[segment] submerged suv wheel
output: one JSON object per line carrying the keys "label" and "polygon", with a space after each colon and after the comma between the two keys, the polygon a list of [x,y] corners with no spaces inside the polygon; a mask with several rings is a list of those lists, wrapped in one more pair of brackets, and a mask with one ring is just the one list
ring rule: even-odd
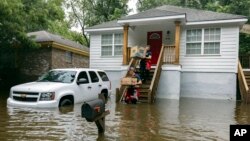
{"label": "submerged suv wheel", "polygon": [[69,99],[65,98],[65,99],[60,100],[59,107],[68,106],[73,104],[73,102]]}

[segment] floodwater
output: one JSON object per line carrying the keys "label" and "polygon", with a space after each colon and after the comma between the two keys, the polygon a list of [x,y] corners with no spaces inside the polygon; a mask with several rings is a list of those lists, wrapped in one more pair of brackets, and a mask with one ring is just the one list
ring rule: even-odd
{"label": "floodwater", "polygon": [[229,124],[250,124],[250,105],[232,101],[216,100],[192,99],[184,98],[179,101],[175,100],[157,100],[155,104],[144,104],[140,103],[136,105],[116,104],[113,95],[108,102],[107,107],[111,112],[106,118],[106,130],[104,135],[98,135],[97,128],[94,123],[87,122],[86,120],[81,117],[81,104],[78,104],[73,107],[71,107],[60,109],[42,109],[20,108],[12,108],[6,106],[6,100],[8,96],[8,92],[0,92],[0,141],[11,140],[15,140],[19,141],[23,140],[27,141],[44,140],[50,140],[91,141],[95,140],[114,141],[165,141],[172,140],[185,141],[192,140],[212,141],[219,140],[217,141],[229,140]]}

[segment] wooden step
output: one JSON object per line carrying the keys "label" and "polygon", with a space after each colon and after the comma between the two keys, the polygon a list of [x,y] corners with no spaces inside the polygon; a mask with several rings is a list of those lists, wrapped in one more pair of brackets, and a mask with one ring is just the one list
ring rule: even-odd
{"label": "wooden step", "polygon": [[138,87],[141,89],[148,89],[150,86],[150,84],[143,84]]}
{"label": "wooden step", "polygon": [[250,75],[250,71],[244,71],[245,76],[246,75]]}
{"label": "wooden step", "polygon": [[140,95],[139,98],[146,99],[144,98],[148,98],[148,95]]}
{"label": "wooden step", "polygon": [[147,93],[151,90],[148,89],[140,89],[140,93]]}
{"label": "wooden step", "polygon": [[245,76],[246,79],[250,79],[250,76],[246,75]]}
{"label": "wooden step", "polygon": [[141,103],[148,103],[148,100],[146,99],[139,99],[138,101]]}

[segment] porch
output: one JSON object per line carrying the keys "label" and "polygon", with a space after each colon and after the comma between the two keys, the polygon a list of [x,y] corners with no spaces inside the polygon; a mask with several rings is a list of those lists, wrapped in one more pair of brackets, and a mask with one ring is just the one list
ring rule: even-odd
{"label": "porch", "polygon": [[[152,68],[150,72],[152,77],[149,81],[144,84],[143,83],[140,87],[140,94],[141,94],[140,98],[139,98],[141,102],[153,103],[154,102],[156,97],[156,93],[158,89],[158,85],[160,85],[161,80],[160,78],[162,70],[162,66],[166,64],[173,64],[177,66],[177,69],[170,72],[175,76],[176,83],[173,83],[169,85],[174,88],[173,92],[174,90],[174,97],[179,100],[180,92],[180,69],[179,65],[180,39],[181,25],[181,21],[174,21],[174,28],[171,28],[171,26],[169,26],[173,31],[168,31],[164,32],[159,27],[159,29],[155,28],[144,31],[143,33],[147,33],[147,43],[149,43],[149,31],[158,31],[158,34],[159,33],[163,32],[163,35],[164,36],[159,35],[161,41],[159,42],[163,43],[159,46],[157,46],[157,44],[150,45],[151,47],[151,51],[155,49],[156,48],[160,48],[158,52],[152,52],[152,56],[157,55],[157,61],[155,65],[156,66]],[[128,66],[128,68],[137,66],[139,62],[140,61],[132,58],[131,59],[130,49],[131,49],[128,44],[129,42],[129,27],[131,27],[127,24],[123,26],[123,65]],[[116,89],[117,101],[123,101],[124,96],[126,92],[126,86],[120,85],[120,87]],[[164,45],[167,41],[164,42],[163,40],[167,40],[170,38],[174,39],[173,40],[172,45]],[[171,77],[167,77],[169,78],[164,78],[164,84],[170,82]],[[131,38],[130,42],[136,43],[136,38]],[[125,77],[128,76],[128,70],[125,74]],[[169,71],[168,73],[166,70],[165,75],[169,75]],[[172,36],[167,34],[172,33],[170,32],[174,33]],[[138,31],[143,31],[142,29],[138,29]],[[168,21],[168,25],[171,25],[171,21],[170,24]],[[134,29],[130,32],[132,32],[136,29]]]}
{"label": "porch", "polygon": [[[180,48],[180,42],[181,26],[181,22],[179,21],[174,21],[174,25],[171,25],[171,22],[167,22],[166,25],[168,29],[167,31],[162,31],[162,28],[154,28],[143,31],[141,30],[146,27],[145,26],[140,29],[139,28],[137,34],[134,28],[138,28],[138,27],[126,25],[123,26],[123,56],[122,54],[123,60],[123,65],[128,65],[131,59],[131,47],[136,46],[146,46],[149,42],[148,36],[146,42],[145,38],[146,38],[144,35],[144,40],[141,39],[131,37],[131,35],[137,36],[141,31],[145,36],[145,32],[154,31],[161,31],[162,33],[161,45],[157,46],[151,46],[151,51],[153,47],[154,48],[161,48],[163,49],[163,56],[162,58],[163,64],[179,64]],[[158,52],[157,57],[159,58],[160,53],[159,55],[161,49],[159,49]],[[131,38],[129,40],[129,34]],[[140,41],[138,43],[137,39]],[[131,33],[130,35],[129,30]],[[147,42],[147,44],[144,43]],[[130,46],[129,44],[130,41]]]}

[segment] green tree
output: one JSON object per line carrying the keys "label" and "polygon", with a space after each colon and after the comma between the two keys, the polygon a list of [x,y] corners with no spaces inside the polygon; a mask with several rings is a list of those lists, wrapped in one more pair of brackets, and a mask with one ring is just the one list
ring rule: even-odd
{"label": "green tree", "polygon": [[23,5],[21,0],[1,0],[0,5],[0,29],[1,33],[0,40],[0,49],[2,49],[8,47],[14,46],[22,44],[25,47],[31,47],[35,46],[35,43],[33,42],[27,37],[26,32],[26,26],[24,18],[25,14],[23,11]]}
{"label": "green tree", "polygon": [[72,27],[68,21],[54,21],[53,24],[49,24],[48,31],[52,33],[60,35],[64,37],[73,41],[75,41],[83,45],[86,45],[87,44],[86,41],[82,35],[82,34],[75,31],[68,30]]}
{"label": "green tree", "polygon": [[138,0],[137,4],[137,8],[139,11],[143,11],[153,8],[164,5],[168,4],[169,5],[179,5],[182,3],[178,0]]}
{"label": "green tree", "polygon": [[99,24],[108,21],[114,20],[120,18],[121,16],[126,15],[128,11],[127,9],[127,5],[126,5],[128,0],[66,0],[65,4],[69,11],[71,11],[69,15],[69,19],[70,19],[72,25],[80,25],[83,37],[87,44],[87,46],[89,46],[89,42],[88,37],[85,32],[85,28],[91,26]]}
{"label": "green tree", "polygon": [[63,21],[64,19],[64,11],[62,7],[62,4],[63,0],[22,0],[23,8],[23,10],[25,14],[23,17],[26,23],[26,31],[28,32],[42,30],[48,30],[48,29],[51,24],[55,24],[52,22]]}

